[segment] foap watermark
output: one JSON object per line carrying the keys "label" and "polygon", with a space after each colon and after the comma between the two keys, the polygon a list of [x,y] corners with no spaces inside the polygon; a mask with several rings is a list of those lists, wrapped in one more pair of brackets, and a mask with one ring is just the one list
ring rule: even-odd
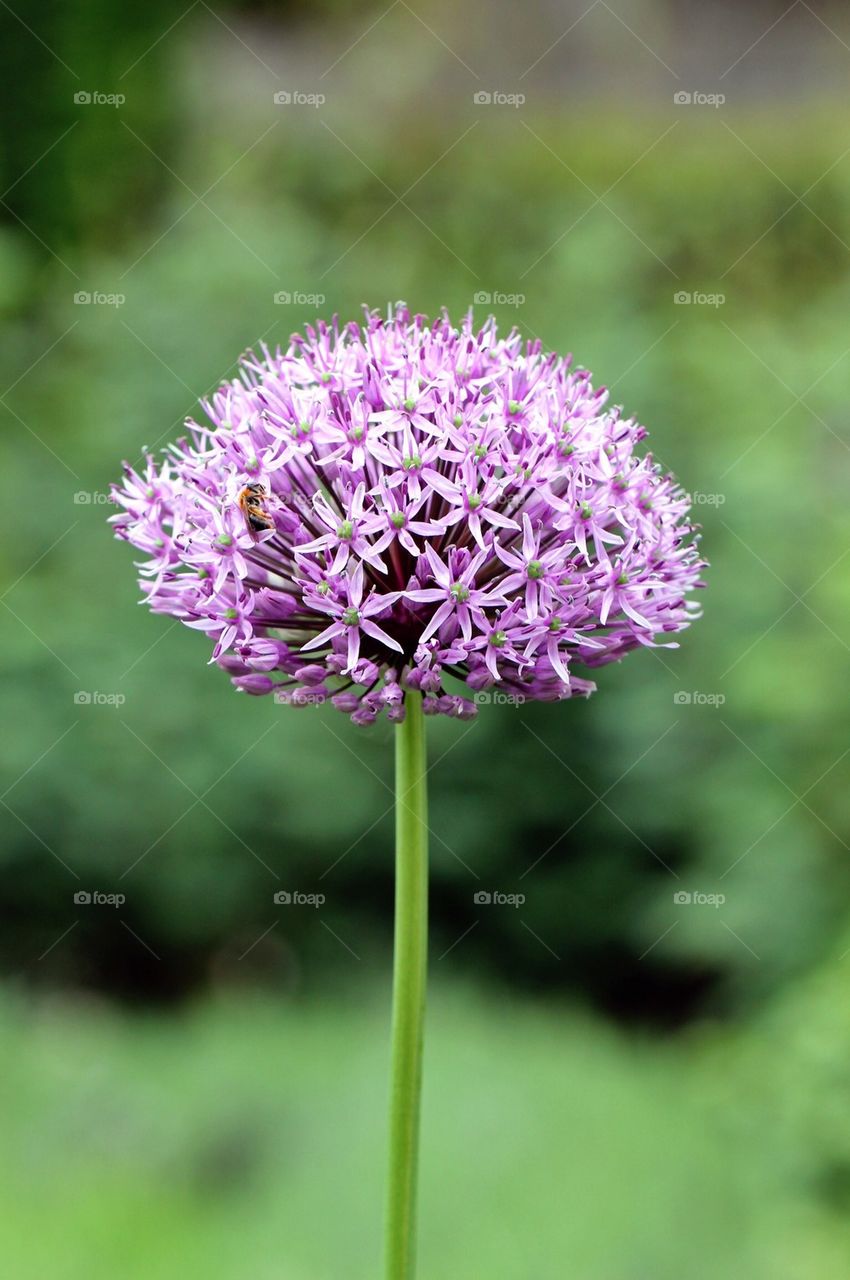
{"label": "foap watermark", "polygon": [[280,106],[306,106],[318,109],[326,103],[326,95],[322,93],[296,90],[280,90],[273,94],[274,104]]}
{"label": "foap watermark", "polygon": [[727,297],[722,293],[709,293],[698,291],[692,291],[680,290],[673,294],[673,304],[680,305],[707,306],[717,308],[724,305]]}
{"label": "foap watermark", "polygon": [[273,893],[273,900],[276,905],[286,905],[307,906],[317,909],[325,904],[326,896],[321,893],[306,893],[299,891],[278,890]]}
{"label": "foap watermark", "polygon": [[327,690],[323,688],[312,688],[307,685],[293,690],[276,690],[273,695],[273,701],[279,705],[290,707],[302,707],[320,705],[327,701],[328,695]]}
{"label": "foap watermark", "polygon": [[97,505],[114,504],[115,500],[112,494],[101,491],[76,491],[73,496],[73,501],[75,505]]}
{"label": "foap watermark", "polygon": [[99,91],[81,91],[74,92],[73,99],[75,105],[90,105],[120,107],[126,103],[126,96],[121,93],[106,93]]}
{"label": "foap watermark", "polygon": [[73,301],[75,305],[110,306],[117,308],[123,305],[126,301],[125,295],[121,293],[108,293],[97,291],[76,291]]}
{"label": "foap watermark", "polygon": [[674,891],[673,896],[674,905],[688,905],[711,906],[718,908],[726,903],[726,896],[721,893],[707,893],[696,891]]}
{"label": "foap watermark", "polygon": [[74,905],[106,905],[118,908],[126,903],[126,896],[121,893],[106,893],[96,890],[92,891],[82,890],[76,890],[73,895]]}
{"label": "foap watermark", "polygon": [[708,93],[700,91],[679,91],[673,94],[674,106],[708,106],[717,109],[726,103],[726,96],[722,93]]}
{"label": "foap watermark", "polygon": [[310,514],[315,514],[315,505],[312,497],[302,494],[299,490],[294,492],[274,495],[275,507]]}
{"label": "foap watermark", "polygon": [[107,706],[118,708],[126,702],[125,694],[115,692],[109,693],[94,691],[81,690],[74,693],[74,704],[80,706]]}
{"label": "foap watermark", "polygon": [[323,293],[312,293],[297,291],[284,291],[274,292],[274,304],[279,305],[314,306],[321,307],[325,305],[326,297]]}
{"label": "foap watermark", "polygon": [[515,92],[511,93],[498,90],[489,91],[480,89],[473,94],[473,103],[477,106],[506,106],[518,109],[526,103],[526,94]]}
{"label": "foap watermark", "polygon": [[479,290],[474,293],[472,302],[476,305],[488,305],[511,306],[517,308],[523,306],[526,301],[526,295],[519,292],[512,292]]}
{"label": "foap watermark", "polygon": [[703,505],[720,507],[725,504],[726,499],[726,495],[721,493],[710,493],[699,491],[694,491],[691,495],[691,500],[694,505]]}
{"label": "foap watermark", "polygon": [[673,701],[675,705],[689,705],[708,706],[718,708],[723,706],[726,701],[726,695],[722,693],[713,693],[697,691],[688,691],[680,690],[673,694]]}
{"label": "foap watermark", "polygon": [[519,706],[524,704],[527,699],[525,695],[503,691],[495,688],[475,691],[472,700],[478,705],[500,705]]}
{"label": "foap watermark", "polygon": [[521,893],[507,893],[496,890],[478,890],[473,893],[473,902],[477,905],[489,905],[510,906],[517,909],[525,903],[526,899],[525,895]]}

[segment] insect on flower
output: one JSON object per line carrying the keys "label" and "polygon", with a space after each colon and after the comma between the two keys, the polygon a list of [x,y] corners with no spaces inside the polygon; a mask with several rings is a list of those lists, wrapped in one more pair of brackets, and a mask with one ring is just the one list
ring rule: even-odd
{"label": "insect on flower", "polygon": [[265,503],[267,496],[265,486],[259,483],[251,483],[242,488],[239,494],[238,501],[249,530],[255,536],[262,532],[274,529],[274,523],[265,507]]}

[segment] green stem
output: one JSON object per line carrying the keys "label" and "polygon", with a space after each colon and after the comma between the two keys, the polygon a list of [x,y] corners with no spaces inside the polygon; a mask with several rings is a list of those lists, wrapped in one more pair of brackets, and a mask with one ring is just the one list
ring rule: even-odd
{"label": "green stem", "polygon": [[396,728],[396,873],[388,1193],[386,1224],[386,1280],[413,1280],[415,1269],[415,1218],[427,955],[428,845],[425,722],[420,692],[405,692],[406,719]]}

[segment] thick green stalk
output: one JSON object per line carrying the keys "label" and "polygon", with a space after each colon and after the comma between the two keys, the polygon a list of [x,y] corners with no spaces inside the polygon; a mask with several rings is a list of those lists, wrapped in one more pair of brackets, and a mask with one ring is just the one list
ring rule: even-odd
{"label": "thick green stalk", "polygon": [[386,1224],[386,1280],[413,1280],[415,1269],[415,1231],[417,1172],[427,958],[428,845],[425,722],[420,692],[405,692],[406,718],[396,729],[396,872],[388,1192]]}

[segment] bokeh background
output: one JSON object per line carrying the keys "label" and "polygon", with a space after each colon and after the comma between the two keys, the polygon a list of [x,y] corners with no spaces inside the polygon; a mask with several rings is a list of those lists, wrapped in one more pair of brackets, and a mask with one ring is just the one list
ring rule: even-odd
{"label": "bokeh background", "polygon": [[[850,159],[850,14],[822,2],[449,4],[116,4],[49,0],[35,10],[3,4],[0,254],[4,677],[2,825],[2,1270],[15,1279],[365,1280],[377,1274],[380,1249],[392,898],[391,726],[357,731],[335,712],[290,710],[238,695],[208,661],[205,639],[138,608],[130,549],[110,540],[108,490],[122,462],[164,442],[249,345],[281,342],[310,319],[405,299],[415,310],[488,313],[582,362],[650,427],[655,452],[695,495],[710,569],[702,619],[675,650],[646,651],[599,673],[600,692],[586,704],[484,708],[474,724],[431,723],[432,961],[422,1178],[422,1280],[681,1280],[844,1280],[850,1266],[850,962],[848,758]],[[279,890],[325,895],[319,908],[275,903]],[[480,892],[524,895],[520,907],[476,902]],[[124,895],[119,905],[74,900],[78,894]]]}

